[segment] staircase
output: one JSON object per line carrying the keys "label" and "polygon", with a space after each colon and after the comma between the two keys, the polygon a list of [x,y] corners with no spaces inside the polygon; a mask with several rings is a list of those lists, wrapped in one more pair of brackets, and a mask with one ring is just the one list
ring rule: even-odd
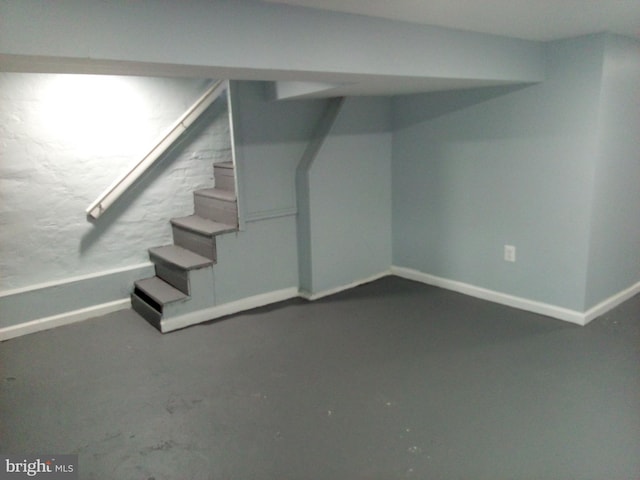
{"label": "staircase", "polygon": [[235,187],[235,175],[233,162],[214,163],[215,188],[200,189],[194,192],[194,215],[170,219],[174,244],[149,249],[150,260],[155,264],[155,276],[137,281],[131,298],[133,309],[162,332],[173,330],[181,319],[196,311],[206,309],[215,305],[213,266],[216,262],[216,236],[238,230],[238,214]]}

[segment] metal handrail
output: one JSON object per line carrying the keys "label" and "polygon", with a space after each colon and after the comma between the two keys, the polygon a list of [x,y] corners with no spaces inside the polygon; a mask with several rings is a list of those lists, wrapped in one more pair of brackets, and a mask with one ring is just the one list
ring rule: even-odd
{"label": "metal handrail", "polygon": [[155,163],[158,159],[199,116],[229,87],[227,81],[221,80],[212,83],[202,95],[172,126],[168,131],[150,150],[147,154],[112,184],[86,209],[87,219],[91,221],[100,217],[137,179],[141,177],[148,168]]}

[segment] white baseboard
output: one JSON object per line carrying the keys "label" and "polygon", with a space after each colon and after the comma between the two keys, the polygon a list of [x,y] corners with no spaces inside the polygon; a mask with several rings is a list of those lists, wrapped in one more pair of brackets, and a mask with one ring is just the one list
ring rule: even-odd
{"label": "white baseboard", "polygon": [[584,314],[584,326],[588,323],[632,297],[639,293],[640,293],[640,281],[630,287],[618,293],[611,296],[585,312]]}
{"label": "white baseboard", "polygon": [[131,304],[129,298],[127,298],[64,313],[48,317],[42,318],[11,326],[0,328],[0,341],[3,341],[28,334],[46,330],[65,325],[82,321],[87,319],[106,314],[119,310],[130,308]]}
{"label": "white baseboard", "polygon": [[315,293],[311,293],[306,291],[299,291],[299,296],[311,301],[339,293],[379,279],[391,275],[393,271],[388,270],[357,281],[330,289]]}
{"label": "white baseboard", "polygon": [[416,270],[403,267],[392,266],[391,270],[394,275],[408,279],[454,291],[478,298],[543,315],[580,325],[586,325],[586,314],[581,312],[531,300],[479,287],[469,284],[427,274]]}
{"label": "white baseboard", "polygon": [[201,310],[177,317],[162,320],[161,325],[163,334],[169,332],[214,319],[268,305],[293,298],[300,297],[310,300],[315,300],[377,280],[391,274],[391,271],[386,271],[361,280],[320,292],[312,294],[299,290],[295,287],[288,288],[254,296],[223,304]]}
{"label": "white baseboard", "polygon": [[443,288],[488,301],[562,320],[582,326],[640,292],[640,282],[633,286],[609,298],[586,312],[581,312],[506,294],[465,283],[451,280],[423,273],[414,269],[392,266],[390,270],[347,284],[312,294],[304,291],[297,291],[295,287],[262,294],[217,306],[172,319],[163,320],[162,332],[168,332],[199,323],[297,297],[301,297],[311,301],[316,300],[342,292],[390,275],[394,275],[422,283]]}
{"label": "white baseboard", "polygon": [[174,318],[164,319],[161,321],[162,331],[164,333],[176,330],[207,321],[211,320],[275,303],[297,297],[299,292],[296,286],[284,289],[257,295],[194,312]]}
{"label": "white baseboard", "polygon": [[[426,284],[443,288],[485,300],[536,313],[580,325],[585,325],[594,319],[612,309],[640,292],[640,282],[612,296],[585,312],[581,312],[510,295],[476,286],[431,275],[410,268],[392,266],[390,270],[344,285],[313,294],[301,291],[293,287],[257,295],[216,306],[171,319],[162,320],[162,332],[168,332],[207,321],[297,297],[301,297],[310,300],[315,300],[328,296],[392,275]],[[130,299],[126,298],[30,321],[6,327],[0,328],[0,342],[16,337],[82,321],[119,310],[130,308]]]}
{"label": "white baseboard", "polygon": [[20,294],[35,292],[35,291],[56,288],[66,285],[83,282],[88,280],[97,279],[108,276],[131,272],[135,272],[146,269],[153,268],[154,264],[150,262],[145,262],[139,264],[116,268],[67,278],[27,286],[4,291],[0,291],[0,298],[14,296]]}

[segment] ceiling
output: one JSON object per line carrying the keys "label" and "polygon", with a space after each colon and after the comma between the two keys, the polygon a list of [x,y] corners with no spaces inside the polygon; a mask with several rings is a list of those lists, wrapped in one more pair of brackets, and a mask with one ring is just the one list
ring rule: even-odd
{"label": "ceiling", "polygon": [[[640,0],[260,0],[267,3],[281,4],[381,18],[537,41],[550,41],[592,33],[609,32],[640,38]],[[343,75],[333,72],[300,73],[234,69],[194,67],[190,70],[183,66],[129,62],[119,63],[85,58],[64,61],[43,57],[36,63],[32,57],[18,58],[3,58],[5,69],[9,64],[9,71],[24,71],[188,76],[211,78],[231,78],[275,81],[274,98],[314,98],[357,95],[395,95],[503,85],[513,82],[486,79],[367,75]]]}
{"label": "ceiling", "polygon": [[272,3],[279,3],[397,20],[532,40],[546,41],[572,37],[590,33],[609,32],[640,38],[640,0],[417,0],[263,0]]}

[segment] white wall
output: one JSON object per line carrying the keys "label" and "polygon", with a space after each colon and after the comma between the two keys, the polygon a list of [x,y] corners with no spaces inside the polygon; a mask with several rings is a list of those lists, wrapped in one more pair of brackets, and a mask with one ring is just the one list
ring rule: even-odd
{"label": "white wall", "polygon": [[[167,158],[94,224],[87,222],[84,210],[104,189],[134,162],[138,160],[199,95],[208,82],[203,80],[159,78],[55,75],[1,73],[0,78],[0,144],[2,148],[0,168],[0,300],[7,302],[12,293],[38,288],[42,284],[62,283],[80,276],[98,276],[116,269],[129,279],[128,269],[137,270],[148,261],[147,248],[172,242],[169,218],[192,213],[192,192],[195,188],[213,185],[213,161],[229,158],[230,146],[225,101],[215,104],[208,117],[197,123],[181,143],[168,154]],[[106,294],[103,302],[127,297],[131,287],[114,278],[119,286]],[[48,314],[57,313],[57,301],[70,308],[69,300],[48,301]],[[11,321],[28,320],[33,314],[21,309]],[[83,295],[75,294],[76,308],[85,306],[82,300]],[[8,307],[4,307],[3,321],[9,322]],[[73,289],[64,295],[74,296]],[[90,302],[100,301],[92,295]]]}

